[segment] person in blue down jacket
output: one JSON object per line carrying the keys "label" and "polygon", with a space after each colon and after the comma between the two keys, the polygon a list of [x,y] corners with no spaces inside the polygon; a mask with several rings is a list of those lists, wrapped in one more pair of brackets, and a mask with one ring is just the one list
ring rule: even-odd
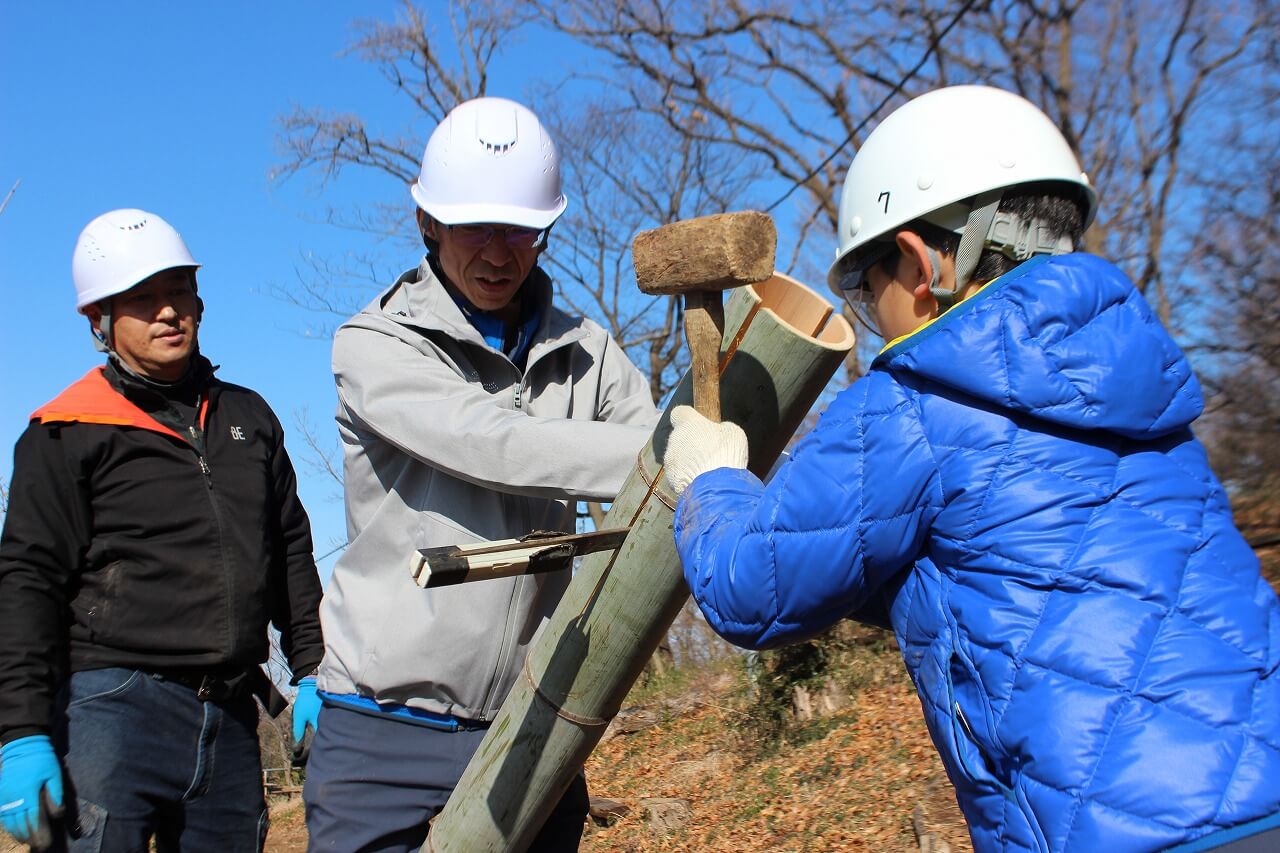
{"label": "person in blue down jacket", "polygon": [[811,636],[848,617],[891,624],[978,851],[1280,851],[1280,605],[1232,520],[1228,501],[1190,427],[1204,405],[1191,367],[1130,281],[1112,264],[1073,250],[1094,211],[1094,195],[1065,141],[1044,113],[1017,96],[983,86],[935,90],[900,107],[872,133],[851,164],[839,208],[839,252],[830,278],[889,340],[862,379],[842,391],[766,487],[744,469],[745,443],[735,426],[713,424],[682,407],[666,456],[668,476],[680,491],[674,534],[690,588],[711,626],[736,645],[761,649]]}

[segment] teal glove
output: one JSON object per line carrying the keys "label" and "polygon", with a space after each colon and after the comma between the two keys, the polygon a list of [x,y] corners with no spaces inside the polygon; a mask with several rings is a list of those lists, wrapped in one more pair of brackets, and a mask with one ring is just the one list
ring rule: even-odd
{"label": "teal glove", "polygon": [[318,726],[318,717],[322,704],[317,692],[316,678],[307,676],[299,682],[292,709],[293,758],[295,765],[305,765],[314,734]]}
{"label": "teal glove", "polygon": [[47,735],[34,735],[14,740],[0,748],[0,825],[19,842],[29,844],[33,850],[44,850],[53,845],[52,820],[61,817],[63,812],[63,772]]}

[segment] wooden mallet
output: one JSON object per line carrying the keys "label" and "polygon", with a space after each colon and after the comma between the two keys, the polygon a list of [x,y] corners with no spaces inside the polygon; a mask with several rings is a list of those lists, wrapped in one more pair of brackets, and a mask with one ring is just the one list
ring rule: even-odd
{"label": "wooden mallet", "polygon": [[712,421],[720,422],[719,377],[719,355],[724,323],[721,291],[766,280],[773,276],[777,238],[775,224],[769,215],[755,210],[720,214],[679,221],[638,233],[631,248],[639,291],[652,295],[681,295],[684,300],[684,324],[690,355],[695,410]]}

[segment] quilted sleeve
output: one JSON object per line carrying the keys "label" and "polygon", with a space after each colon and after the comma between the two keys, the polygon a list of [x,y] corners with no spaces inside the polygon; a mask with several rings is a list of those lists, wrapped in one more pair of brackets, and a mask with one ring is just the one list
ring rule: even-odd
{"label": "quilted sleeve", "polygon": [[748,648],[772,647],[818,633],[865,605],[881,586],[916,559],[942,500],[937,468],[910,395],[884,373],[874,372],[840,394],[816,426],[766,486],[742,469],[717,469],[696,478],[678,503],[675,524],[676,544],[691,591],[711,626],[731,643]]}

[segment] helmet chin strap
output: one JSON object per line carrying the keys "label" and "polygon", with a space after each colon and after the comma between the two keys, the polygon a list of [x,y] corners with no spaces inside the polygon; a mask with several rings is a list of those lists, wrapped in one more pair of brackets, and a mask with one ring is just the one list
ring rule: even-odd
{"label": "helmet chin strap", "polygon": [[1053,237],[1051,230],[1043,221],[997,210],[1003,193],[998,190],[975,197],[956,252],[954,289],[949,290],[940,286],[938,268],[940,257],[936,250],[927,247],[934,269],[930,284],[930,291],[944,312],[954,306],[963,290],[971,281],[983,251],[995,251],[1019,263],[1036,255],[1056,255],[1070,253],[1076,249],[1070,236]]}
{"label": "helmet chin strap", "polygon": [[106,299],[100,303],[101,313],[97,326],[91,328],[95,349],[100,352],[107,353],[113,353],[113,348],[110,336],[111,322],[111,311],[110,300]]}
{"label": "helmet chin strap", "polygon": [[950,298],[954,295],[952,291],[948,291],[940,287],[940,274],[942,257],[940,251],[925,243],[926,253],[931,265],[931,276],[929,284],[930,293],[937,299],[940,305],[945,305],[944,309],[950,307],[951,303]]}
{"label": "helmet chin strap", "polygon": [[976,196],[964,227],[956,254],[954,287],[950,289],[942,288],[938,282],[937,262],[933,257],[929,258],[936,266],[929,290],[944,312],[954,306],[964,288],[969,284],[985,246],[1002,194],[999,190]]}

